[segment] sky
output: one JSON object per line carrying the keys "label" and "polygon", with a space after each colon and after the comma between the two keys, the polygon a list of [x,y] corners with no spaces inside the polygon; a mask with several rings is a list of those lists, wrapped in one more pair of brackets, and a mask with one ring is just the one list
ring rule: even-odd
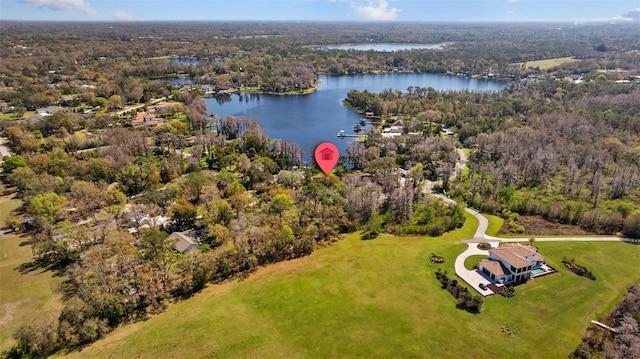
{"label": "sky", "polygon": [[640,23],[640,0],[0,0],[0,20],[59,21],[238,21],[242,20],[259,21],[468,21],[556,21],[579,22],[602,21],[622,23],[631,21]]}

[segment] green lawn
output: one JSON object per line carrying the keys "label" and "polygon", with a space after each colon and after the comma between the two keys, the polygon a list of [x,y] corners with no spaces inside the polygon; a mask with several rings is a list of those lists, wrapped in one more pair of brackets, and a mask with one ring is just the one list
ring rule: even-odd
{"label": "green lawn", "polygon": [[21,118],[17,116],[19,115],[15,112],[3,113],[0,114],[0,120],[15,120],[27,118],[35,115],[37,113],[34,111],[26,111]]}
{"label": "green lawn", "polygon": [[[3,229],[8,223],[12,219],[19,219],[19,216],[16,215],[15,210],[19,208],[22,204],[21,200],[17,199],[14,196],[10,195],[8,196],[0,196],[0,229]],[[0,193],[4,192],[4,186],[0,183]]]}
{"label": "green lawn", "polygon": [[487,258],[488,254],[488,250],[486,255],[474,255],[467,257],[464,263],[465,268],[469,270],[475,269],[474,268],[474,266],[478,265],[481,260]]}
{"label": "green lawn", "polygon": [[[511,299],[495,296],[485,299],[481,314],[473,315],[455,308],[455,300],[437,284],[434,273],[440,267],[452,274],[455,257],[467,247],[448,238],[433,239],[417,237],[404,238],[381,236],[373,240],[361,241],[356,233],[341,241],[319,250],[311,256],[262,268],[244,280],[211,286],[191,299],[170,306],[166,312],[148,320],[119,328],[104,339],[68,357],[115,358],[300,358],[333,357],[340,358],[419,357],[442,358],[565,358],[577,345],[590,320],[600,319],[614,306],[629,285],[639,282],[640,247],[620,242],[539,243],[540,251],[560,273],[536,279],[516,288],[517,294]],[[559,266],[565,254],[589,267],[599,279],[594,281],[577,276]],[[428,258],[432,252],[448,259],[443,265],[430,264]],[[519,333],[509,336],[501,330],[507,323]]]}
{"label": "green lawn", "polygon": [[60,305],[56,291],[62,278],[53,276],[52,272],[44,272],[39,269],[22,273],[17,268],[22,264],[31,261],[32,257],[30,245],[21,245],[26,239],[17,235],[0,237],[0,352],[10,348],[13,342],[12,335],[16,328],[24,323],[41,323],[53,320],[58,316]]}
{"label": "green lawn", "polygon": [[[30,245],[22,245],[26,238],[16,235],[0,236],[0,353],[12,345],[12,334],[20,324],[43,320],[56,319],[60,304],[55,293],[60,281],[60,277],[53,277],[52,273],[39,270],[21,273],[18,269],[19,265],[32,261],[32,255]],[[10,196],[0,196],[0,228],[4,228],[9,219],[22,217],[15,215],[15,210],[21,205],[21,201]],[[0,183],[0,194],[6,189]]]}
{"label": "green lawn", "polygon": [[499,231],[502,227],[504,223],[504,219],[500,217],[494,215],[486,214],[482,214],[488,219],[489,223],[489,225],[487,229],[486,234],[490,236],[497,236],[497,235]]}

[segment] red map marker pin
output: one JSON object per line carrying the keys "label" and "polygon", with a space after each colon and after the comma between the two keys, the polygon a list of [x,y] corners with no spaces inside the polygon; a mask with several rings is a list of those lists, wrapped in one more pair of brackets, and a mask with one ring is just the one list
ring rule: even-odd
{"label": "red map marker pin", "polygon": [[323,172],[327,175],[335,166],[339,158],[339,151],[336,145],[330,142],[325,142],[320,144],[316,147],[314,156],[316,161]]}

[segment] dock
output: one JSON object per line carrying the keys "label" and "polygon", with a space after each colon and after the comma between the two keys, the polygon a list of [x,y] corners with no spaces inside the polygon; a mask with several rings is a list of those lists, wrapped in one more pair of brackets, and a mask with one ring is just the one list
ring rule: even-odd
{"label": "dock", "polygon": [[337,133],[337,137],[340,138],[344,138],[348,137],[353,138],[359,138],[364,136],[366,135],[360,134],[349,134],[344,132],[344,130],[342,130]]}

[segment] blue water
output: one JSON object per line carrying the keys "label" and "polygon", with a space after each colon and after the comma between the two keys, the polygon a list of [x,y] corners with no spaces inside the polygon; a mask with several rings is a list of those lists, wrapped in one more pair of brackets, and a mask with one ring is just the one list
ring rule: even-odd
{"label": "blue water", "polygon": [[339,45],[333,45],[318,47],[318,49],[329,49],[348,50],[369,51],[390,52],[407,50],[422,49],[442,49],[444,45],[440,44],[402,44],[382,43],[384,44],[376,43],[371,43],[369,44],[361,44]]}
{"label": "blue water", "polygon": [[343,100],[351,89],[379,92],[389,88],[406,92],[408,87],[431,87],[437,90],[445,91],[449,90],[498,91],[505,88],[506,82],[452,76],[441,74],[380,74],[378,75],[329,76],[319,76],[320,84],[318,90],[308,95],[293,95],[289,96],[234,94],[225,102],[211,97],[205,99],[208,111],[219,116],[244,116],[257,120],[270,138],[276,138],[298,143],[305,152],[305,160],[309,160],[309,154],[314,145],[326,141],[330,141],[336,144],[342,154],[346,153],[348,139],[338,139],[336,135],[340,129],[353,134],[353,126],[358,122],[362,115],[342,105]]}
{"label": "blue water", "polygon": [[541,268],[534,268],[536,269],[532,269],[531,272],[534,275],[539,275],[546,272],[547,271]]}

